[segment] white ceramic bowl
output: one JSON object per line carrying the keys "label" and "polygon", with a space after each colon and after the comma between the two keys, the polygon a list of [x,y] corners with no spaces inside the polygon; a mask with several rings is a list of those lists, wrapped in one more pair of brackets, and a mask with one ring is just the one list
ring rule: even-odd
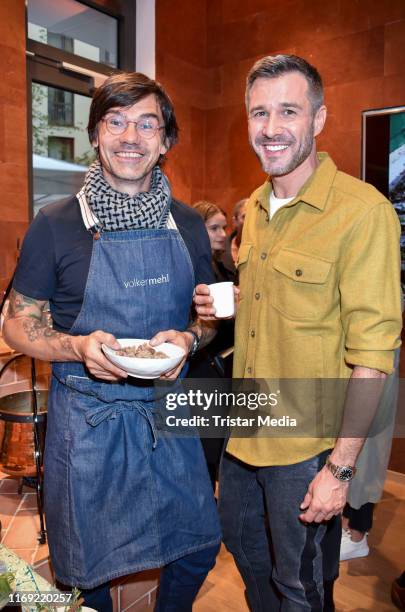
{"label": "white ceramic bowl", "polygon": [[[147,379],[152,379],[157,378],[177,366],[183,358],[185,353],[183,349],[172,343],[163,343],[154,347],[155,350],[164,352],[169,358],[159,358],[155,359],[149,358],[142,358],[123,356],[118,355],[114,349],[102,344],[102,349],[108,359],[117,366],[126,371],[130,375],[138,378]],[[143,339],[116,339],[123,348],[130,346],[137,346],[150,341]]]}

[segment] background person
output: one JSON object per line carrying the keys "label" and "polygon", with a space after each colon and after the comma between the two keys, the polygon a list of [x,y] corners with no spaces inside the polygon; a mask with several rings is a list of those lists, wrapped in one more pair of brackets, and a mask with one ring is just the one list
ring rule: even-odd
{"label": "background person", "polygon": [[363,557],[369,555],[368,534],[373,524],[374,505],[380,501],[382,495],[391,451],[398,397],[399,377],[399,366],[400,350],[397,348],[395,358],[395,370],[386,380],[378,411],[378,417],[373,425],[374,431],[370,432],[358,458],[356,477],[351,483],[348,494],[348,500],[343,511],[342,522],[342,536],[340,554],[340,561]]}
{"label": "background person", "polygon": [[[232,374],[233,355],[231,354],[224,359],[221,355],[224,350],[233,348],[234,340],[234,319],[220,321],[217,330],[217,334],[213,341],[194,356],[190,363],[188,376],[192,378],[231,378]],[[198,212],[204,221],[210,241],[212,256],[212,264],[216,282],[235,282],[236,270],[232,261],[225,264],[222,258],[225,246],[227,221],[225,212],[215,204],[207,201],[199,201],[192,206]],[[224,438],[210,437],[202,437],[202,443],[213,488],[215,491],[219,465],[223,448]]]}
{"label": "background person", "polygon": [[[18,266],[4,329],[5,340],[15,349],[36,358],[52,361],[52,380],[48,404],[48,417],[44,469],[45,510],[52,566],[60,583],[80,588],[86,605],[103,612],[112,611],[109,580],[148,568],[163,566],[156,611],[191,611],[193,601],[217,554],[220,537],[216,508],[199,439],[161,437],[156,419],[153,383],[131,377],[111,363],[102,352],[102,343],[119,349],[116,338],[145,338],[155,345],[168,340],[183,348],[186,356],[178,367],[164,376],[169,379],[179,376],[189,353],[212,337],[212,328],[199,322],[190,323],[190,310],[195,281],[213,282],[209,241],[202,220],[192,209],[174,199],[159,163],[177,139],[178,128],[172,103],[160,84],[139,73],[121,73],[109,78],[94,92],[87,133],[99,156],[89,169],[81,192],[68,200],[42,208],[27,232]],[[53,327],[47,326],[42,314],[49,300]]]}
{"label": "background person", "polygon": [[233,230],[231,234],[226,238],[224,259],[226,262],[231,261],[236,265],[239,248],[241,240],[243,225],[246,214],[246,209],[248,198],[243,198],[236,203],[233,210],[232,218],[231,218]]}
{"label": "background person", "polygon": [[229,281],[234,282],[236,277],[236,270],[232,261],[224,261],[223,257],[226,245],[227,236],[226,232],[227,224],[227,219],[225,211],[215,204],[207,201],[198,201],[193,205],[193,209],[201,216],[204,221],[207,232],[209,237],[212,255],[212,264],[216,282],[220,282]]}

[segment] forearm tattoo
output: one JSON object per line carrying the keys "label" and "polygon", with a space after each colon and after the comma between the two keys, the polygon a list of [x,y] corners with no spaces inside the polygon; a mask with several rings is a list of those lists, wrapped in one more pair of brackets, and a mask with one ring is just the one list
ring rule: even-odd
{"label": "forearm tattoo", "polygon": [[52,329],[50,329],[48,325],[44,325],[43,321],[36,318],[27,318],[29,319],[24,319],[22,324],[25,331],[30,342],[34,342],[42,337],[49,338],[58,338],[61,334]]}
{"label": "forearm tattoo", "polygon": [[53,329],[51,317],[46,303],[27,297],[12,290],[10,294],[10,299],[7,314],[7,319],[22,319],[22,327],[30,343],[43,339],[59,341],[60,347],[72,355],[74,352],[71,337]]}
{"label": "forearm tattoo", "polygon": [[200,336],[200,349],[210,343],[213,338],[215,337],[217,329],[217,323],[209,321],[203,321],[198,320],[194,321],[190,327],[196,333]]}
{"label": "forearm tattoo", "polygon": [[[9,304],[7,314],[7,318],[14,318],[24,313],[27,308],[31,308],[37,304],[37,300],[28,297],[18,293],[13,289],[12,289],[10,293]],[[26,313],[30,316],[34,316],[36,315]]]}
{"label": "forearm tattoo", "polygon": [[70,336],[57,331],[49,327],[49,325],[37,319],[31,318],[23,320],[23,328],[27,335],[29,341],[34,342],[42,338],[59,341],[62,348],[69,353],[73,354],[73,348]]}

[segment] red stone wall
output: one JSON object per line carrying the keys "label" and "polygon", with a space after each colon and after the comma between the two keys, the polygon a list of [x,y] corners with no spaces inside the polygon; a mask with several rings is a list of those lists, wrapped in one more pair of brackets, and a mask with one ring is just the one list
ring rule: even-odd
{"label": "red stone wall", "polygon": [[[207,156],[213,164],[212,170],[207,169],[206,193],[210,197],[222,195],[224,204],[228,206],[238,197],[250,192],[263,178],[255,159],[246,144],[246,128],[244,122],[240,125],[244,111],[242,102],[246,72],[256,59],[266,54],[293,53],[304,57],[317,66],[323,78],[329,115],[324,133],[319,139],[319,148],[329,151],[341,169],[359,177],[360,170],[361,140],[361,110],[405,104],[405,80],[403,74],[405,55],[403,41],[405,37],[405,3],[401,0],[393,0],[383,3],[378,0],[344,0],[330,3],[323,0],[288,0],[282,3],[252,0],[248,3],[232,0],[208,3],[208,65],[219,72],[221,85],[220,102],[210,113],[207,123]],[[215,138],[213,126],[219,123],[227,125],[224,142]],[[217,155],[216,151],[223,150],[224,144],[229,154]],[[221,159],[221,167],[215,169],[215,161]]]}
{"label": "red stone wall", "polygon": [[0,206],[0,291],[6,286],[16,262],[17,252],[17,239],[22,240],[28,221],[28,173],[27,140],[25,29],[25,0],[3,0],[0,4],[0,56],[2,60],[2,76],[0,80],[0,191],[1,195]]}
{"label": "red stone wall", "polygon": [[206,21],[207,7],[207,0],[200,0],[196,2],[186,2],[182,0],[156,0],[156,78],[163,84],[173,101],[180,130],[179,142],[168,154],[165,169],[171,181],[175,196],[188,203],[192,203],[204,197],[206,179],[205,175],[206,157],[205,127],[208,103],[212,95],[213,85],[211,81],[211,71],[206,68],[207,44],[207,25]]}
{"label": "red stone wall", "polygon": [[157,0],[157,75],[172,93],[182,129],[182,142],[173,153],[168,167],[176,193],[189,201],[201,196],[212,199],[228,209],[240,198],[249,194],[264,178],[257,161],[248,144],[245,112],[243,102],[246,73],[256,59],[266,54],[289,53],[301,55],[317,66],[323,76],[329,116],[324,133],[319,140],[319,148],[329,151],[341,169],[359,177],[360,170],[361,140],[361,110],[405,104],[405,45],[405,3],[401,0],[337,0],[331,3],[320,0],[286,0],[282,3],[269,0],[206,0],[191,3],[180,0]]}

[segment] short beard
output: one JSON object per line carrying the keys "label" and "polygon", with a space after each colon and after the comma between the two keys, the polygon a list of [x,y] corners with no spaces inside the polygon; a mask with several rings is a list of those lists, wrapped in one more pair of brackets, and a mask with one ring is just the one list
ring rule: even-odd
{"label": "short beard", "polygon": [[271,167],[266,167],[266,161],[262,159],[257,151],[255,152],[261,163],[264,172],[274,177],[283,176],[288,174],[295,170],[299,166],[308,158],[312,150],[314,138],[314,122],[312,122],[310,128],[298,150],[288,163],[282,166]]}

